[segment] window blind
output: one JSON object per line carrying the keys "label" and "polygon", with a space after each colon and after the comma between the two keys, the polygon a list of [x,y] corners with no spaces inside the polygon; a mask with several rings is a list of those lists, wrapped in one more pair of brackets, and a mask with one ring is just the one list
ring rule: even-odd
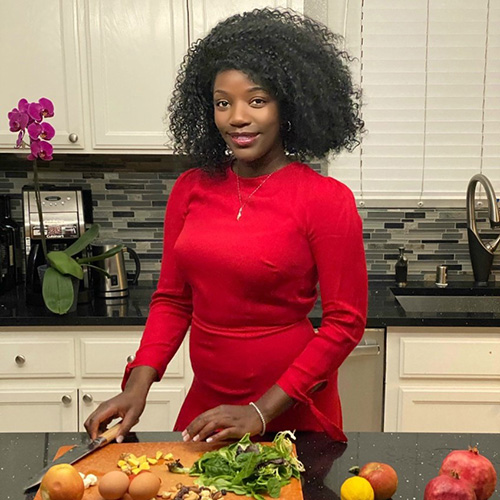
{"label": "window blind", "polygon": [[329,174],[348,184],[361,203],[379,200],[405,200],[414,205],[431,206],[452,200],[464,200],[467,184],[471,176],[480,171],[488,176],[500,196],[500,0],[333,0],[328,10],[328,23],[333,30],[345,36],[346,49],[358,60],[352,65],[354,77],[363,90],[363,116],[367,131],[355,153],[344,153],[329,161]]}

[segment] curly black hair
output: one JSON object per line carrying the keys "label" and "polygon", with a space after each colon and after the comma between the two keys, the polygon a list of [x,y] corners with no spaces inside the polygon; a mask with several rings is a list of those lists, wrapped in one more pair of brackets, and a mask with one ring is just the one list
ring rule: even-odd
{"label": "curly black hair", "polygon": [[351,60],[348,54],[340,49],[342,38],[319,23],[291,11],[265,8],[232,16],[216,25],[207,36],[192,45],[184,59],[177,77],[171,102],[168,108],[171,134],[174,138],[174,152],[190,155],[195,165],[213,173],[225,171],[227,160],[225,143],[214,122],[213,85],[218,72],[230,69],[240,70],[256,83],[262,86],[277,100],[282,125],[281,134],[285,149],[301,160],[309,157],[322,158],[329,152],[338,152],[344,148],[352,151],[359,143],[358,137],[363,130],[364,124],[360,117],[360,91],[353,84],[348,66]]}

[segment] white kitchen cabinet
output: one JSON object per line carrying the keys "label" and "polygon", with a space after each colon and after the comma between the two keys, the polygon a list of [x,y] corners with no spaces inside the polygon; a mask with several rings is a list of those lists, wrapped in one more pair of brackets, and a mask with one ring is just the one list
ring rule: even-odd
{"label": "white kitchen cabinet", "polygon": [[0,3],[0,64],[4,71],[0,84],[0,130],[0,152],[13,152],[16,136],[8,130],[7,114],[23,96],[32,101],[46,96],[55,103],[55,115],[50,122],[57,129],[53,143],[56,153],[79,152],[173,152],[168,140],[167,109],[179,67],[190,43],[204,34],[219,20],[235,13],[269,5],[287,7],[303,12],[303,0],[252,0],[244,4],[235,0],[106,0],[47,0],[43,3],[20,0]]}
{"label": "white kitchen cabinet", "polygon": [[[133,429],[133,431],[161,431],[172,430],[176,420],[178,412],[184,400],[186,393],[186,388],[182,385],[162,388],[153,387],[148,394],[147,402],[145,410],[141,416],[139,423]],[[83,424],[89,415],[97,408],[100,403],[109,399],[117,394],[120,390],[119,383],[114,386],[107,389],[84,386],[79,392],[80,401],[79,406],[79,431],[84,432],[85,430]],[[119,421],[118,418],[109,425]]]}
{"label": "white kitchen cabinet", "polygon": [[59,388],[45,389],[40,387],[30,390],[16,388],[8,389],[8,384],[0,384],[0,432],[73,432],[77,431],[77,391],[72,384],[61,384]]}
{"label": "white kitchen cabinet", "polygon": [[251,0],[247,2],[241,2],[241,0],[187,0],[189,7],[189,36],[190,44],[207,34],[209,30],[213,27],[220,21],[234,14],[252,10],[256,8],[273,7],[277,7],[290,8],[303,14],[304,6],[304,0]]}
{"label": "white kitchen cabinet", "polygon": [[83,5],[86,16],[89,83],[91,102],[92,145],[94,149],[157,149],[166,150],[166,127],[164,120],[178,68],[187,50],[188,44],[187,4],[184,0],[108,0],[86,0]]}
{"label": "white kitchen cabinet", "polygon": [[2,77],[0,81],[0,147],[2,151],[14,151],[16,134],[9,132],[7,114],[23,97],[31,101],[36,101],[41,97],[51,98],[55,105],[55,116],[49,120],[56,130],[56,137],[51,141],[58,151],[83,150],[84,144],[81,74],[76,2],[64,0],[46,0],[42,2],[34,2],[30,0],[0,1],[0,66],[2,70]]}
{"label": "white kitchen cabinet", "polygon": [[[142,332],[142,327],[100,327],[91,329],[83,327],[59,328],[23,328],[0,328],[0,432],[31,432],[84,431],[83,423],[90,413],[102,402],[119,393],[121,380],[127,362],[133,357],[138,346]],[[135,429],[145,431],[170,431],[173,426],[192,379],[186,339],[168,367],[163,379],[151,387],[145,411]]]}
{"label": "white kitchen cabinet", "polygon": [[433,327],[429,328],[394,327],[387,330],[387,354],[385,408],[385,431],[405,432],[480,432],[493,433],[500,432],[500,328]]}

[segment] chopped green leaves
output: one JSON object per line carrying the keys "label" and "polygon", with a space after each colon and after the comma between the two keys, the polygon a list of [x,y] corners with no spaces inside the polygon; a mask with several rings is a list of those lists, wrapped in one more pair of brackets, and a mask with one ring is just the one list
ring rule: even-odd
{"label": "chopped green leaves", "polygon": [[293,446],[290,439],[295,439],[294,433],[287,431],[277,433],[272,446],[252,442],[248,433],[239,441],[215,451],[207,452],[194,463],[189,472],[191,476],[199,476],[198,483],[207,486],[213,485],[220,490],[224,489],[242,495],[250,496],[257,500],[264,500],[263,494],[267,494],[274,498],[279,498],[282,487],[290,483],[291,478],[300,478],[300,472],[304,470],[303,464],[292,454]]}

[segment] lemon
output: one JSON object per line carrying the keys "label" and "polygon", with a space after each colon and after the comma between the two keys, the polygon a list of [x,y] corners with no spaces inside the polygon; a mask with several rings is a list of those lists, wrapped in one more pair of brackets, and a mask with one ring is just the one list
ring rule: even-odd
{"label": "lemon", "polygon": [[374,491],[370,483],[365,478],[357,476],[349,478],[345,480],[341,487],[340,492],[341,500],[374,500]]}

